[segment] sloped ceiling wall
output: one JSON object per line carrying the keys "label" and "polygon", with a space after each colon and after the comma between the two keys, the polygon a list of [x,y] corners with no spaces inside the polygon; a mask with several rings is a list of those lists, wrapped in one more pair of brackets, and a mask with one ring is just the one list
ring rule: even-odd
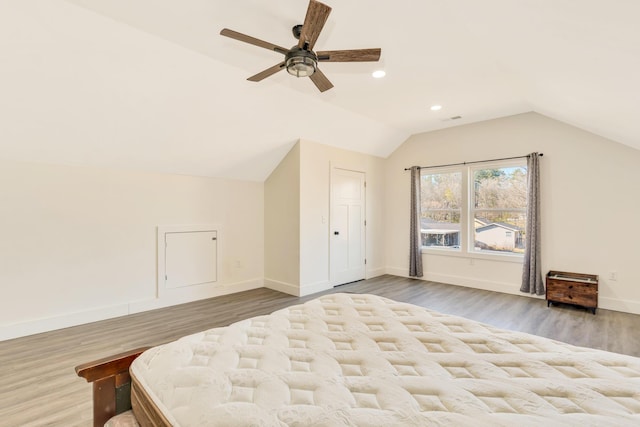
{"label": "sloped ceiling wall", "polygon": [[[288,47],[295,42],[289,29],[303,20],[308,0],[181,0],[8,0],[0,3],[0,157],[54,163],[92,165],[262,181],[299,138],[378,156],[386,157],[412,134],[531,111],[536,111],[640,150],[640,122],[634,117],[640,106],[640,27],[636,24],[640,3],[632,0],[524,0],[448,1],[324,0],[334,8],[316,46],[320,49],[382,47],[381,63],[321,65],[336,87],[321,95],[307,79],[296,79],[282,72],[260,83],[247,82],[245,78],[282,60],[277,54],[219,36],[223,26]],[[369,74],[378,67],[387,70],[387,78],[375,81]],[[439,112],[428,111],[432,104],[444,105]]]}
{"label": "sloped ceiling wall", "polygon": [[358,151],[387,155],[409,135],[365,116],[328,104],[321,99],[274,85],[255,85],[245,81],[240,70],[216,60],[95,13],[60,1],[28,1],[3,3],[0,7],[0,48],[3,52],[0,69],[0,117],[2,121],[0,152],[1,157],[32,161],[100,166],[263,181],[300,136]]}

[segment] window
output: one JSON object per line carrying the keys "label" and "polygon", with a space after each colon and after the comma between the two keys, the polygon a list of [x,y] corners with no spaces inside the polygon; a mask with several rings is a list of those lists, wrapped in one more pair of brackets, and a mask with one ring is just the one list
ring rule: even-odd
{"label": "window", "polygon": [[423,169],[421,177],[421,226],[422,246],[434,250],[446,250],[470,254],[507,255],[522,254],[524,250],[527,194],[526,193],[526,163],[522,161],[511,161],[473,167],[461,167],[454,169]]}
{"label": "window", "polygon": [[472,169],[474,191],[472,197],[473,238],[475,251],[494,251],[506,253],[524,253],[524,247],[523,233],[525,229],[527,196],[526,191],[526,167],[519,166],[517,167],[509,167],[477,168]]}
{"label": "window", "polygon": [[458,172],[444,173],[422,173],[421,178],[421,232],[422,246],[434,246],[450,248],[459,248],[460,242],[460,226],[462,199],[461,195],[462,173]]}

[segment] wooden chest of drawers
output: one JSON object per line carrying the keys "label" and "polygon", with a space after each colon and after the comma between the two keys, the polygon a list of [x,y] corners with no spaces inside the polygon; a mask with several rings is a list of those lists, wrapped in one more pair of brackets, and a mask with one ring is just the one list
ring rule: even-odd
{"label": "wooden chest of drawers", "polygon": [[552,303],[564,303],[582,306],[591,310],[595,316],[598,300],[598,276],[596,275],[555,271],[549,271],[546,277],[546,297],[548,306]]}

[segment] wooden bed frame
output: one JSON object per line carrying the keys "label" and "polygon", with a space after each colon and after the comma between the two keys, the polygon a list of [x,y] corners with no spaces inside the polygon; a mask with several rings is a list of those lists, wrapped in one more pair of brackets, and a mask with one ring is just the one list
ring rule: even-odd
{"label": "wooden bed frame", "polygon": [[93,427],[102,427],[113,416],[131,409],[131,378],[129,374],[129,368],[131,364],[139,355],[151,347],[143,347],[76,366],[75,370],[78,376],[85,378],[88,382],[93,383]]}

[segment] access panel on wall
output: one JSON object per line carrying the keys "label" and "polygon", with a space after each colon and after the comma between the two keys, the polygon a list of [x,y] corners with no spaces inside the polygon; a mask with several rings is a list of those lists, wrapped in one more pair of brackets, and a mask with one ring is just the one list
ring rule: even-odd
{"label": "access panel on wall", "polygon": [[160,227],[158,235],[158,276],[159,288],[171,289],[217,282],[218,231],[214,229],[209,229],[182,227]]}

